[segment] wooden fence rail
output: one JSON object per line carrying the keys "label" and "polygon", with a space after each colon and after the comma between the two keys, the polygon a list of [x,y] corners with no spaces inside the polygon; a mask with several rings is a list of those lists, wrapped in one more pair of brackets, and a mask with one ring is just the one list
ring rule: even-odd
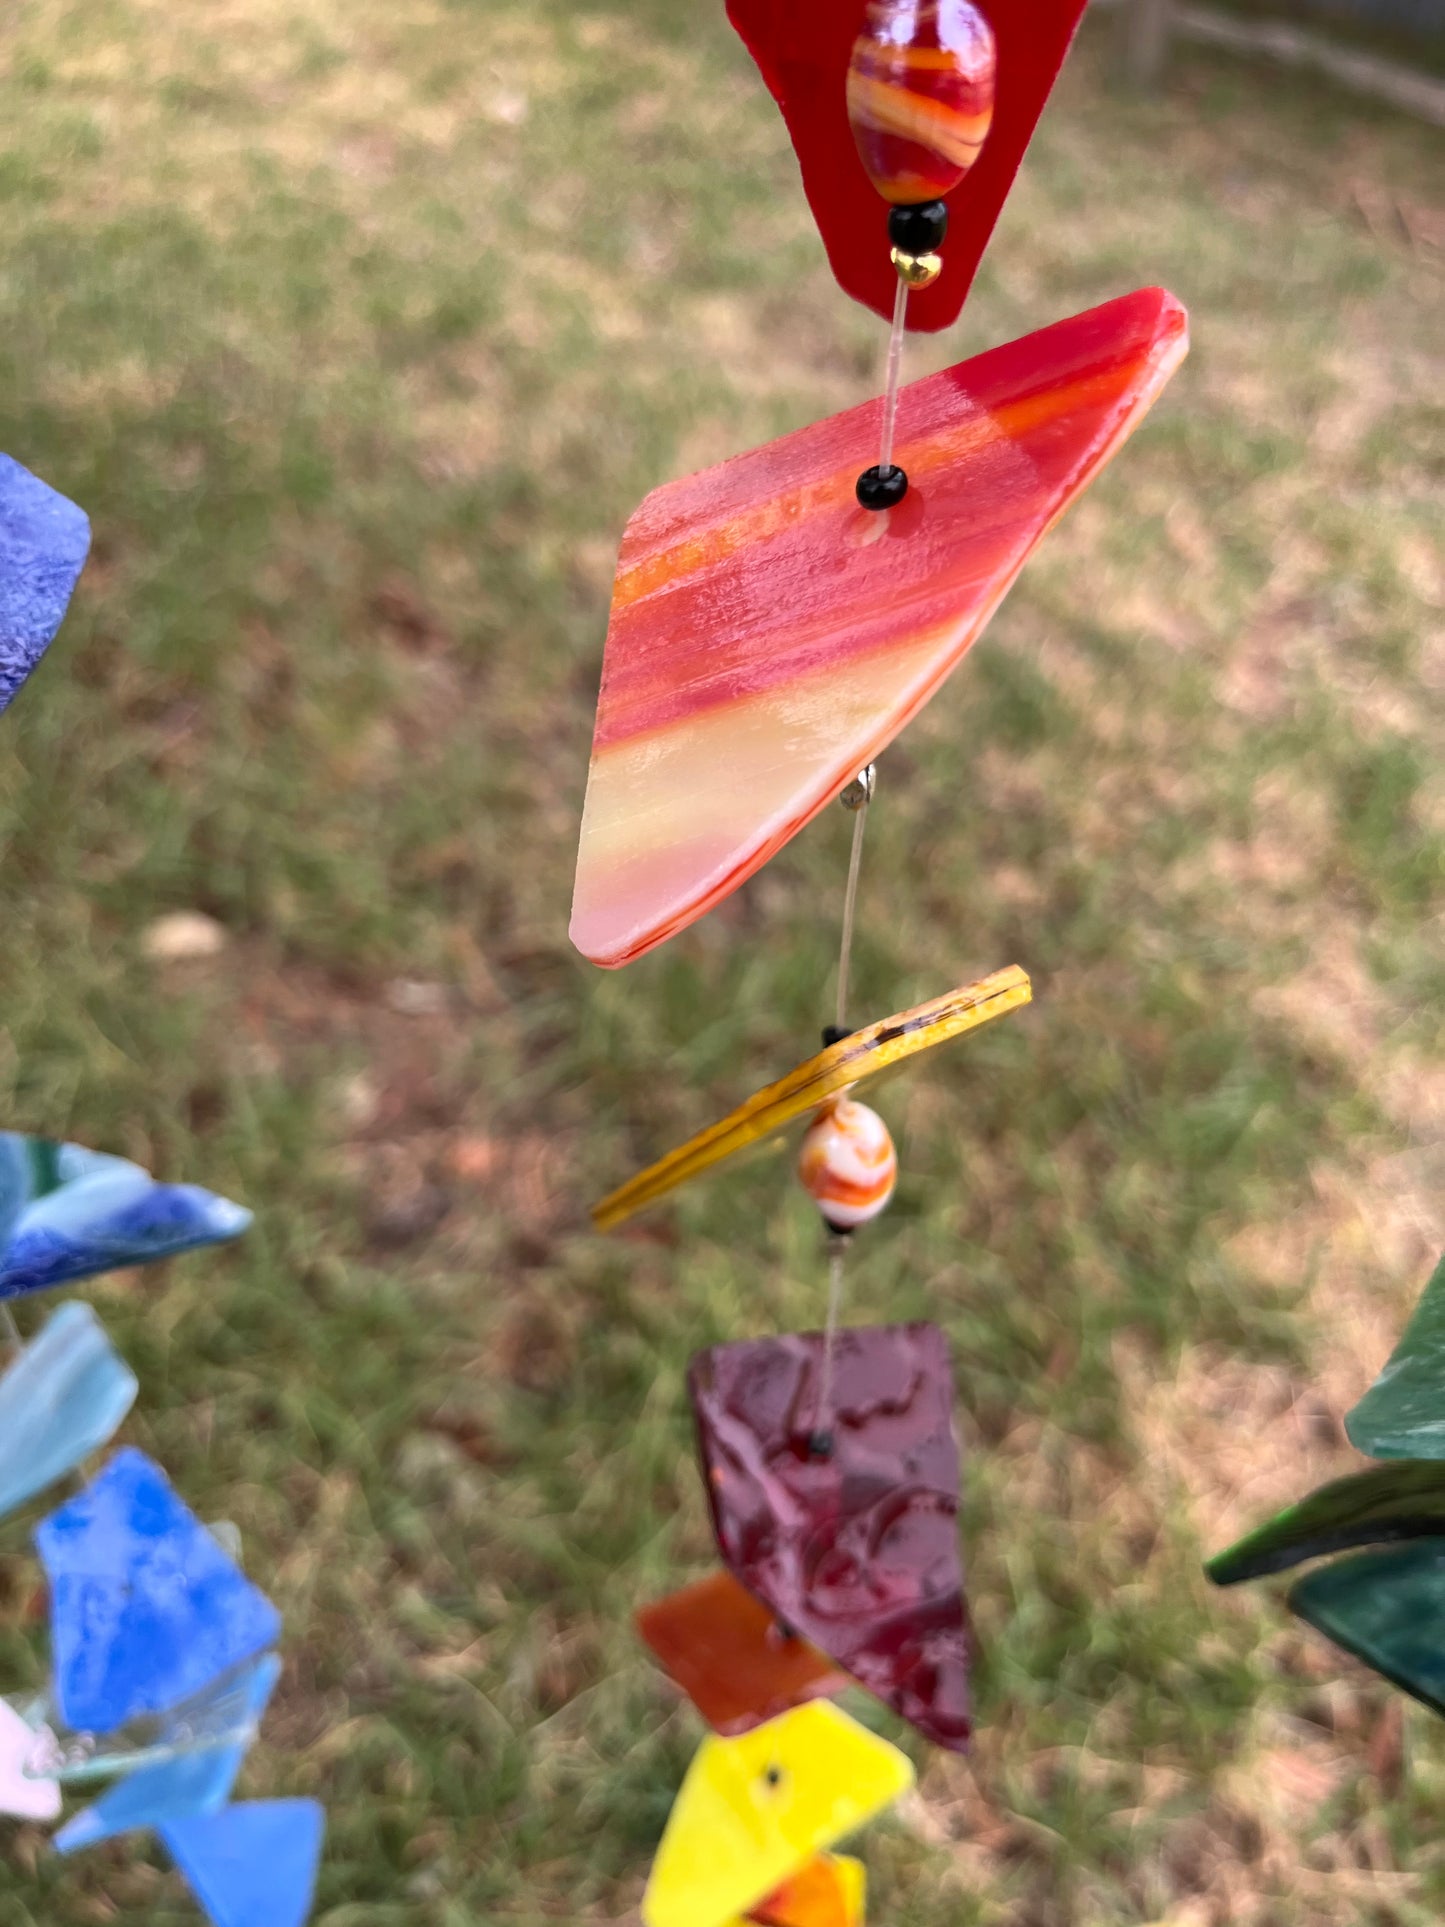
{"label": "wooden fence rail", "polygon": [[1347,88],[1372,96],[1435,125],[1445,126],[1445,82],[1366,52],[1341,46],[1317,33],[1284,21],[1252,20],[1182,0],[1095,0],[1095,5],[1125,7],[1122,41],[1124,71],[1131,82],[1144,88],[1156,84],[1166,64],[1171,37],[1178,36],[1246,55],[1266,57],[1290,66],[1321,72]]}

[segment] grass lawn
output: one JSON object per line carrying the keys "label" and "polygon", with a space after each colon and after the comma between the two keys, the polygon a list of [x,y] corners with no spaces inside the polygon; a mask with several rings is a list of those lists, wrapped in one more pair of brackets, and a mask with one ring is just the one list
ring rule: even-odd
{"label": "grass lawn", "polygon": [[[804,1054],[827,1015],[849,820],[829,812],[719,912],[627,972],[592,971],[565,940],[575,840],[616,538],[646,488],[870,394],[883,330],[833,288],[807,217],[780,122],[712,0],[87,0],[17,0],[0,24],[0,444],[88,508],[96,550],[61,640],[0,730],[4,1123],[125,1153],[253,1204],[258,1226],[239,1248],[104,1282],[91,1294],[143,1385],[126,1437],[161,1458],[203,1517],[230,1517],[287,1618],[286,1673],[242,1792],[319,1794],[331,1811],[321,1927],[633,1922],[649,1855],[699,1731],[629,1631],[630,1610],[709,1565],[682,1370],[700,1344],[819,1321],[824,1290],[813,1218],[779,1163],[716,1178],[611,1242],[590,1235],[585,1203]],[[1442,1233],[1440,871],[1442,362],[1444,156],[1438,136],[1276,73],[1186,53],[1164,98],[1127,102],[1107,89],[1107,32],[1090,29],[1046,122],[960,328],[910,351],[915,374],[1150,281],[1168,283],[1193,310],[1195,353],[1131,446],[1049,541],[962,672],[883,760],[864,873],[857,1008],[883,1015],[1011,961],[1034,975],[1035,1008],[949,1050],[882,1097],[905,1161],[899,1199],[853,1272],[854,1317],[937,1317],[952,1335],[967,1449],[966,1556],[980,1642],[978,1743],[968,1764],[922,1750],[919,1795],[865,1837],[876,1921],[894,1927],[1414,1927],[1445,1910],[1445,1744],[1424,1714],[1285,1618],[1276,1592],[1211,1593],[1200,1553],[1353,1459],[1339,1425],[1392,1344]],[[60,1864],[35,1830],[0,1823],[0,1927],[179,1927],[197,1914],[159,1855],[130,1840]],[[0,1539],[0,1691],[24,1691],[45,1663],[27,1520]],[[227,941],[208,961],[157,961],[146,932],[177,909],[215,918]]]}

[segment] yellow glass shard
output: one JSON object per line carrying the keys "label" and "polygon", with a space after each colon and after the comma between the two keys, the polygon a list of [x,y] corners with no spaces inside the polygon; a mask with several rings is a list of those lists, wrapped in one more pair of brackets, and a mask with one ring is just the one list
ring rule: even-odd
{"label": "yellow glass shard", "polygon": [[827,1702],[813,1702],[735,1739],[708,1736],[694,1757],[669,1818],[641,1907],[645,1927],[729,1927],[835,1842],[867,1822],[912,1786],[913,1767],[905,1755]]}
{"label": "yellow glass shard", "polygon": [[1032,995],[1029,977],[1014,965],[913,1009],[868,1026],[821,1051],[777,1082],[750,1097],[732,1113],[627,1182],[591,1210],[598,1229],[610,1230],[680,1185],[731,1156],[776,1134],[790,1122],[809,1115],[826,1099],[1028,1003]]}

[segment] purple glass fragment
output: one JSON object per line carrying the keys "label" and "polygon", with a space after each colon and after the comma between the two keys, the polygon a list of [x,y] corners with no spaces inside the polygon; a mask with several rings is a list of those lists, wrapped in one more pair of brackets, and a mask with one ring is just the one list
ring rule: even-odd
{"label": "purple glass fragment", "polygon": [[7,708],[59,629],[88,552],[91,531],[85,513],[7,455],[0,454],[0,712]]}
{"label": "purple glass fragment", "polygon": [[970,1732],[968,1685],[969,1640],[958,1542],[959,1448],[952,1421],[952,1374],[944,1335],[930,1323],[844,1330],[837,1334],[829,1412],[820,1410],[825,1340],[821,1332],[730,1344],[702,1352],[691,1363],[689,1382],[715,1533],[723,1559],[736,1578],[783,1620],[937,1745],[962,1751]]}

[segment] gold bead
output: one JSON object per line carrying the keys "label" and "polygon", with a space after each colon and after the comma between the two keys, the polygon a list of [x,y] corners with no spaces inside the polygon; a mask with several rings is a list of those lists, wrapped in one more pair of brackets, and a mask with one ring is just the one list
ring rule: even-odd
{"label": "gold bead", "polygon": [[917,256],[907,254],[895,247],[891,251],[890,258],[900,277],[911,289],[928,287],[941,275],[943,264],[942,257],[935,252]]}

